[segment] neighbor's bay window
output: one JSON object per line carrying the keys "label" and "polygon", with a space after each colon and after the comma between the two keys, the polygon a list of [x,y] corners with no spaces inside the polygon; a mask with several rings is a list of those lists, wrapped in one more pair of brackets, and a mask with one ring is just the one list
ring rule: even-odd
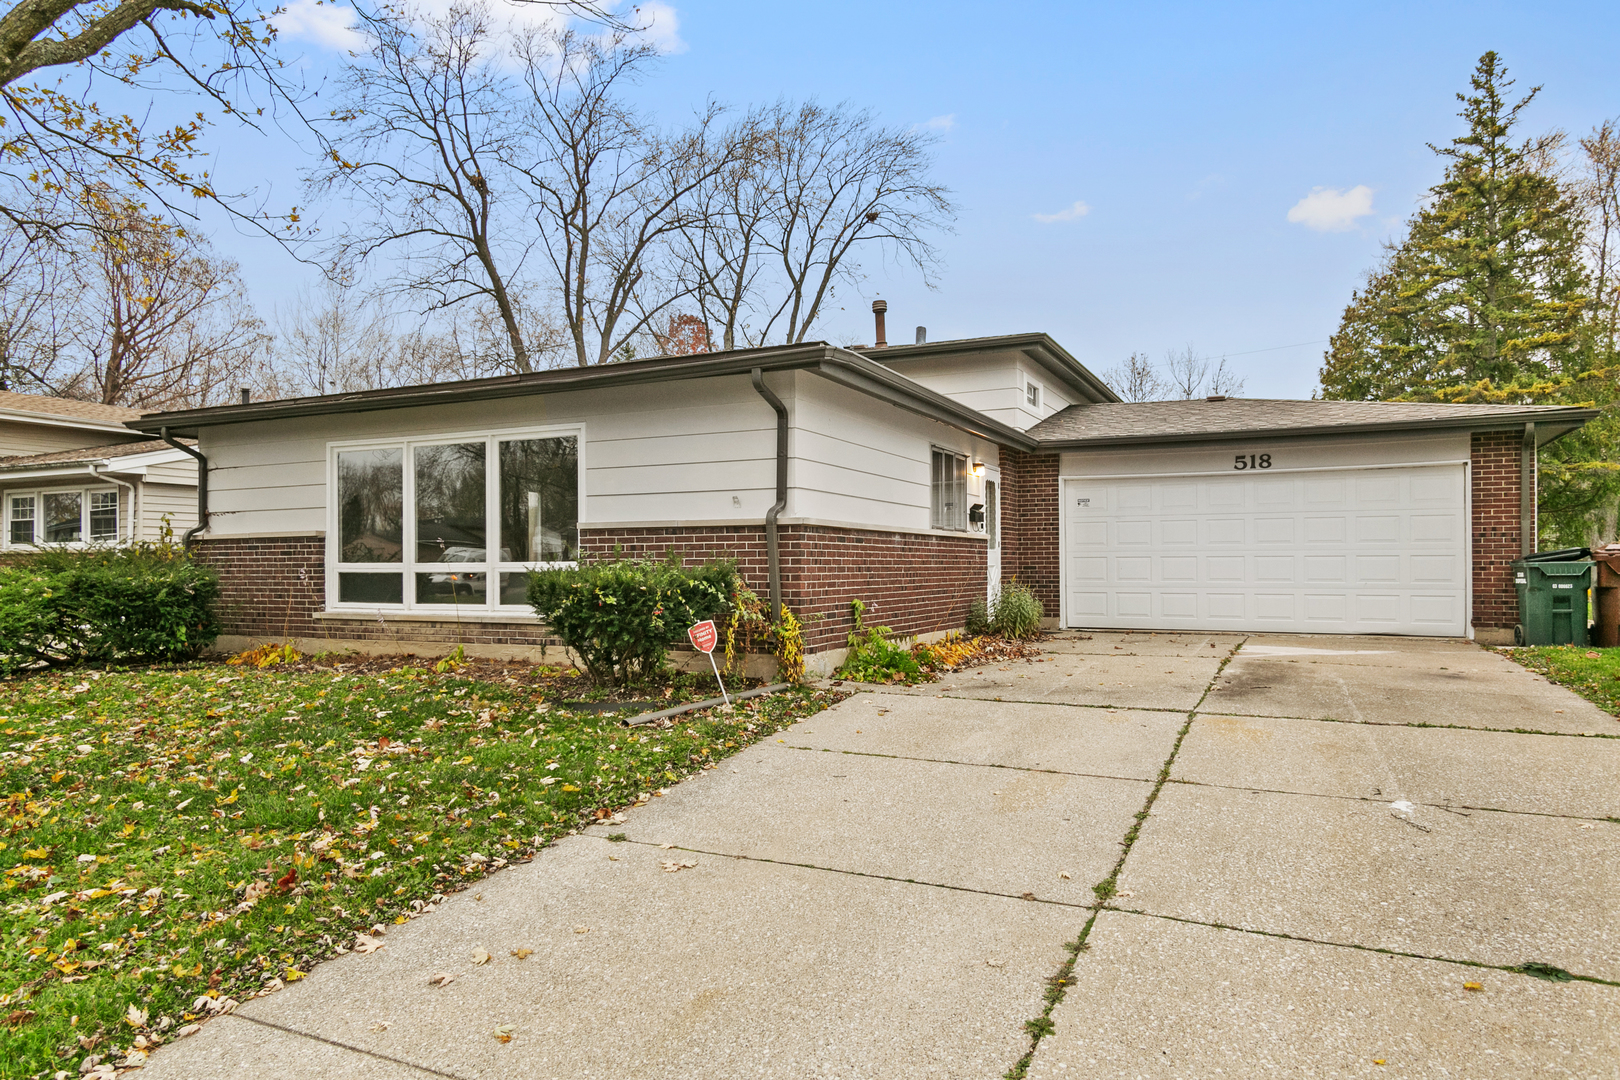
{"label": "neighbor's bay window", "polygon": [[115,543],[119,540],[120,503],[118,490],[66,490],[7,495],[6,540],[10,546]]}
{"label": "neighbor's bay window", "polygon": [[402,606],[412,609],[526,608],[527,572],[533,567],[574,561],[578,558],[579,436],[524,434],[417,440],[334,450],[336,603],[363,607]]}

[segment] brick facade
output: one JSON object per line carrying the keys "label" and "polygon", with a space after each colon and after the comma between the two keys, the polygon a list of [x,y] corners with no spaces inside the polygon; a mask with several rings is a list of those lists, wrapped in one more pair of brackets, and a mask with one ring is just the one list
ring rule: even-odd
{"label": "brick facade", "polygon": [[1059,456],[1026,453],[1004,447],[999,450],[1002,481],[1002,575],[1004,582],[1015,579],[1029,587],[1041,601],[1046,618],[1054,620],[1061,618],[1059,527]]}
{"label": "brick facade", "polygon": [[[963,628],[969,604],[986,593],[985,543],[980,537],[898,533],[811,525],[783,525],[779,531],[783,601],[804,623],[807,652],[844,647],[853,625],[849,601],[859,598],[867,604],[867,622],[889,626],[897,635],[906,636]],[[763,597],[768,594],[768,567],[763,524],[750,526],[595,529],[582,531],[581,548],[595,557],[630,556],[662,558],[673,552],[685,563],[694,564],[716,556],[736,559],[747,584]]]}
{"label": "brick facade", "polygon": [[[1471,440],[1471,475],[1473,575],[1472,625],[1477,629],[1512,628],[1518,621],[1518,602],[1510,563],[1522,556],[1520,476],[1523,430],[1473,433]],[[1532,464],[1531,484],[1536,480]]]}

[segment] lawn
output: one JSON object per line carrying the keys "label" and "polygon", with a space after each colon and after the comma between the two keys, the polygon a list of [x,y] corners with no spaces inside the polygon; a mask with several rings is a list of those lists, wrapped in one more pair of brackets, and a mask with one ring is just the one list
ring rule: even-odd
{"label": "lawn", "polygon": [[1544,646],[1503,650],[1507,656],[1532,670],[1588,699],[1612,714],[1620,716],[1620,649],[1610,648],[1604,649],[1570,646]]}
{"label": "lawn", "polygon": [[[546,843],[620,807],[658,796],[661,789],[841,698],[837,691],[794,690],[632,731],[613,717],[563,703],[584,696],[568,673],[530,669],[441,672],[415,667],[305,665],[299,670],[198,664],[156,669],[59,673],[0,683],[0,792],[6,817],[0,835],[0,1077],[77,1076],[87,1056],[109,1065],[132,1061],[214,1012],[305,976],[318,961],[366,944],[369,928],[428,915],[442,895],[535,852]],[[683,676],[652,695],[669,701],[708,696],[700,680]]]}

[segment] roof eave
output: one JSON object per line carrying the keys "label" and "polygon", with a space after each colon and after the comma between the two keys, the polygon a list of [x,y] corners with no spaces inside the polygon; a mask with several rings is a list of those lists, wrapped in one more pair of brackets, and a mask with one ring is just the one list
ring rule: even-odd
{"label": "roof eave", "polygon": [[995,420],[952,399],[924,387],[853,350],[834,349],[817,371],[825,378],[928,418],[956,427],[982,439],[1032,453],[1039,445],[1024,432]]}
{"label": "roof eave", "polygon": [[1354,424],[1322,425],[1293,428],[1263,428],[1171,434],[1126,435],[1037,440],[1040,450],[1047,452],[1149,444],[1168,445],[1230,441],[1248,439],[1313,438],[1386,432],[1441,430],[1498,430],[1530,423],[1537,424],[1537,446],[1542,446],[1575,430],[1601,414],[1601,410],[1592,408],[1570,408],[1551,413],[1512,413],[1497,417],[1479,416]]}
{"label": "roof eave", "polygon": [[1048,334],[1040,332],[906,345],[894,345],[879,349],[871,348],[852,351],[881,363],[892,361],[921,360],[932,357],[1005,350],[1021,352],[1050,375],[1086,396],[1089,403],[1120,403],[1121,399],[1100,379]]}

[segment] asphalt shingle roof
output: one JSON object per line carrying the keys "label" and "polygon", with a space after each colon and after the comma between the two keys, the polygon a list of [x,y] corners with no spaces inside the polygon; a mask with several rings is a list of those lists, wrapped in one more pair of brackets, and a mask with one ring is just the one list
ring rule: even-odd
{"label": "asphalt shingle roof", "polygon": [[[0,470],[54,464],[67,464],[95,462],[115,458],[144,454],[169,449],[168,443],[158,439],[31,455],[0,457]],[[194,446],[194,440],[178,440]]]}
{"label": "asphalt shingle roof", "polygon": [[138,417],[142,414],[137,410],[91,402],[49,396],[0,391],[0,409],[119,424]]}
{"label": "asphalt shingle roof", "polygon": [[1131,438],[1172,438],[1260,432],[1273,433],[1340,427],[1348,429],[1433,423],[1450,425],[1515,417],[1519,423],[1539,413],[1567,413],[1567,406],[1521,406],[1227,398],[1220,401],[1197,400],[1132,403],[1077,404],[1046,418],[1027,432],[1032,438],[1044,443]]}

